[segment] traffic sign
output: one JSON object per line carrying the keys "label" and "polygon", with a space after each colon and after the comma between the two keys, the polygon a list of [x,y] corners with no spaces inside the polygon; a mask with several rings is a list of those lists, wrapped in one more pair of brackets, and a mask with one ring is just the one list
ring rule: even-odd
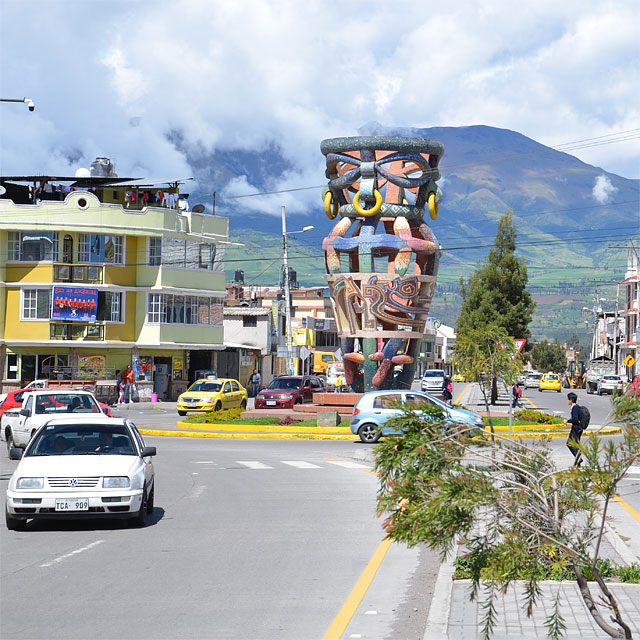
{"label": "traffic sign", "polygon": [[514,343],[517,349],[516,357],[521,352],[523,348],[526,343],[526,339],[514,339]]}
{"label": "traffic sign", "polygon": [[633,367],[633,366],[636,362],[635,358],[631,355],[628,355],[624,360],[625,365],[629,368]]}

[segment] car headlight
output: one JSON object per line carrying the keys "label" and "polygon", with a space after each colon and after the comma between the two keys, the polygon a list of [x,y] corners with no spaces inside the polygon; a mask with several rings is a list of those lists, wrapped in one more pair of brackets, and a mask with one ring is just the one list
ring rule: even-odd
{"label": "car headlight", "polygon": [[17,480],[16,487],[18,489],[42,489],[44,485],[44,481],[43,477],[22,477]]}
{"label": "car headlight", "polygon": [[116,476],[114,477],[104,477],[102,484],[103,488],[127,488],[130,486],[130,482],[129,477],[125,476]]}
{"label": "car headlight", "polygon": [[213,398],[211,397],[207,397],[199,399],[199,402],[204,403],[211,403],[213,402]]}
{"label": "car headlight", "polygon": [[282,395],[281,394],[280,399],[284,400],[288,400],[293,399],[294,396],[292,395]]}

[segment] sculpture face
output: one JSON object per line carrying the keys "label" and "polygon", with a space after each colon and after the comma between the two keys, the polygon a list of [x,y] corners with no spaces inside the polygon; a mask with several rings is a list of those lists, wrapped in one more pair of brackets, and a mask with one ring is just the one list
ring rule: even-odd
{"label": "sculpture face", "polygon": [[326,212],[329,218],[341,217],[323,244],[328,282],[343,353],[347,383],[357,389],[410,388],[413,378],[417,341],[422,337],[436,281],[440,251],[436,238],[423,219],[427,207],[432,218],[436,219],[441,193],[435,182],[439,179],[438,163],[444,152],[443,144],[431,140],[391,137],[356,137],[323,140],[320,151],[326,156],[328,185],[324,198]]}

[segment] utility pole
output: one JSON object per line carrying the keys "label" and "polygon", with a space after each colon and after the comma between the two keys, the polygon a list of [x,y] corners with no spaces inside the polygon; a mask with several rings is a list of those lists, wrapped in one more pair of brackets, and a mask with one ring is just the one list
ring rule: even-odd
{"label": "utility pole", "polygon": [[613,355],[615,364],[615,371],[616,375],[619,375],[618,352],[618,344],[619,340],[618,327],[619,300],[620,283],[617,284],[616,299],[615,311],[614,320],[614,329],[613,333],[614,343],[614,351]]}
{"label": "utility pole", "polygon": [[287,351],[287,371],[288,375],[293,375],[292,335],[291,322],[291,297],[289,276],[286,218],[285,206],[283,205],[281,210],[282,222],[283,248],[284,281],[285,297],[285,307]]}

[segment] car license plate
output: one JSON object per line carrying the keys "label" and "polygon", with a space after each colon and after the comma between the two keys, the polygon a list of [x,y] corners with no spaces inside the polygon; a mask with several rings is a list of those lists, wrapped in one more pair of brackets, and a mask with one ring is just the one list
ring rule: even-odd
{"label": "car license plate", "polygon": [[269,406],[274,406],[276,405],[276,401],[266,401],[266,405]]}
{"label": "car license plate", "polygon": [[88,511],[89,507],[89,503],[88,499],[84,498],[76,498],[72,499],[55,499],[55,511]]}
{"label": "car license plate", "polygon": [[197,407],[197,403],[193,402],[189,402],[191,403],[187,403],[187,407],[192,408],[193,408]]}

